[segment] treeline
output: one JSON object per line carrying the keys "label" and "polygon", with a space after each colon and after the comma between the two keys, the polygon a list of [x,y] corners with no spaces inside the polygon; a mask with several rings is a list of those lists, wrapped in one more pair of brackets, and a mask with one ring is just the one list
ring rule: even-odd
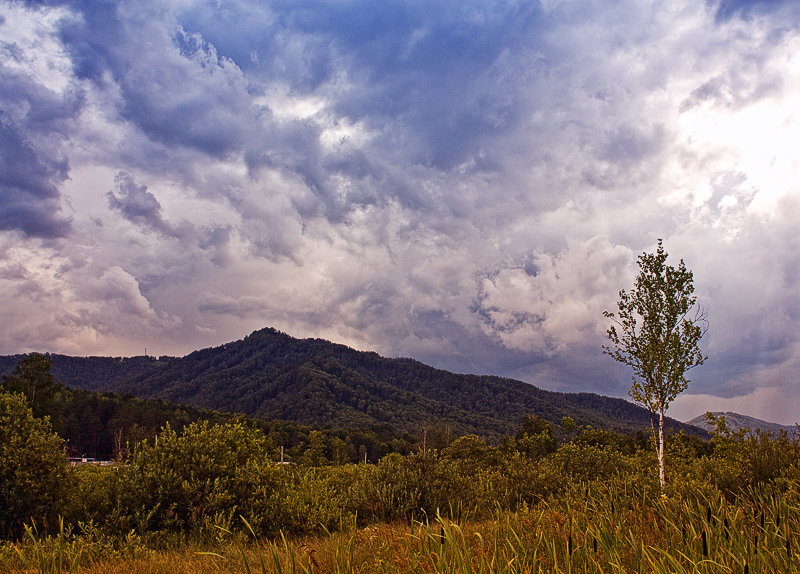
{"label": "treeline", "polygon": [[[355,462],[366,459],[373,462],[391,452],[408,453],[418,446],[418,438],[408,433],[399,432],[387,424],[366,429],[322,429],[289,421],[280,421],[178,405],[161,400],[139,399],[133,396],[68,389],[60,389],[55,396],[49,415],[53,427],[64,440],[70,457],[88,457],[100,460],[125,459],[131,447],[146,439],[152,439],[166,424],[178,431],[192,423],[204,421],[213,424],[223,424],[235,421],[242,422],[261,431],[278,447],[283,446],[285,459],[290,462],[301,453],[310,433],[315,430],[323,436],[329,456],[338,463]],[[431,444],[439,444],[446,439],[447,431],[431,428]]]}
{"label": "treeline", "polygon": [[[110,460],[124,456],[130,446],[155,435],[166,423],[178,431],[193,422],[225,423],[237,418],[264,432],[275,445],[284,447],[285,460],[293,460],[307,443],[309,433],[315,429],[322,433],[330,451],[328,457],[338,463],[376,460],[392,452],[407,454],[420,448],[440,449],[459,436],[475,434],[495,445],[515,431],[523,414],[534,412],[558,429],[558,422],[566,415],[589,427],[585,420],[605,420],[606,415],[622,422],[635,406],[622,400],[587,394],[573,395],[574,409],[553,401],[549,393],[532,387],[524,392],[544,396],[535,409],[521,411],[522,398],[511,398],[508,417],[502,420],[456,408],[445,409],[442,402],[400,389],[379,379],[395,380],[397,364],[414,386],[430,386],[432,396],[450,393],[454,403],[472,393],[473,410],[482,410],[487,397],[497,394],[495,377],[465,377],[438,371],[412,360],[391,360],[317,340],[301,341],[269,330],[255,333],[245,342],[192,353],[186,359],[118,358],[73,358],[39,354],[21,355],[15,367],[2,376],[2,386],[29,395],[35,417],[47,416],[65,443],[68,456]],[[173,389],[199,385],[199,395],[205,395],[204,383],[213,365],[225,369],[225,377],[220,376],[217,387],[226,389],[226,395],[216,394],[215,402],[226,396],[245,413],[251,390],[257,387],[260,394],[282,386],[293,390],[259,398],[284,418],[237,414],[157,399],[141,399],[129,394],[69,388],[60,382],[62,376],[72,382],[89,376],[88,388],[100,386],[92,377],[98,373],[112,381],[125,381],[125,372],[151,380],[154,370],[165,376],[162,384]],[[253,364],[262,367],[266,356],[283,360],[308,359],[309,355],[315,356],[312,362],[286,369],[270,385],[247,382],[253,375]],[[369,376],[358,374],[334,360],[343,356],[367,369]],[[602,405],[602,415],[587,417],[586,413]]]}
{"label": "treeline", "polygon": [[[415,449],[419,441],[418,436],[399,431],[386,424],[348,430],[316,427],[289,421],[282,421],[180,405],[157,399],[140,399],[130,395],[68,388],[56,381],[51,372],[51,358],[45,355],[33,354],[22,357],[12,371],[1,378],[0,387],[8,391],[19,392],[26,396],[35,417],[48,417],[52,427],[63,440],[68,457],[85,457],[100,460],[125,459],[131,447],[146,439],[153,439],[166,424],[178,432],[191,423],[205,421],[215,425],[237,420],[260,430],[278,447],[284,447],[284,457],[288,462],[297,457],[308,443],[309,434],[317,428],[326,445],[330,459],[339,463],[363,461],[375,461],[391,452],[406,454]],[[430,435],[430,445],[437,446],[452,438],[452,431],[446,427],[440,429],[434,423],[419,428],[419,436]]]}

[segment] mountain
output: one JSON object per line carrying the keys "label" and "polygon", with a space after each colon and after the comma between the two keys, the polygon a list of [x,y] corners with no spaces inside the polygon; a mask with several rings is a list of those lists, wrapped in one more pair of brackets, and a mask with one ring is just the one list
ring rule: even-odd
{"label": "mountain", "polygon": [[[131,394],[143,398],[156,398],[197,407],[317,425],[345,428],[367,428],[385,425],[417,435],[427,428],[445,429],[454,435],[476,434],[491,441],[515,433],[524,415],[534,413],[557,425],[564,416],[571,416],[577,424],[629,433],[650,427],[649,412],[624,400],[587,393],[569,394],[546,391],[523,382],[494,376],[465,375],[439,370],[412,359],[389,359],[372,352],[364,352],[320,339],[297,339],[268,327],[252,333],[244,339],[190,353],[184,357],[73,357],[51,354],[53,376],[68,387]],[[668,426],[696,435],[707,436],[704,431],[669,418]],[[0,357],[0,373],[11,371],[21,356]]]}
{"label": "mountain", "polygon": [[[718,418],[723,415],[728,429],[735,432],[743,428],[754,430],[758,429],[765,432],[779,433],[783,430],[793,435],[797,430],[795,426],[782,425],[777,423],[768,422],[749,416],[731,412],[713,412],[711,414]],[[686,423],[706,430],[710,432],[714,430],[714,425],[707,423],[705,415],[699,415]]]}

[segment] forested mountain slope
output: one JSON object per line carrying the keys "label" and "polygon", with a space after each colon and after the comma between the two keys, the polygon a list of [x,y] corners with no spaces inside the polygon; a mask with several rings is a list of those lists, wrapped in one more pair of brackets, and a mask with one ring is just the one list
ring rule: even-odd
{"label": "forested mountain slope", "polygon": [[[557,425],[563,416],[571,416],[578,424],[631,433],[649,427],[650,421],[647,411],[624,400],[586,393],[568,394],[545,391],[519,381],[493,376],[462,375],[439,370],[410,359],[389,359],[372,352],[363,352],[319,339],[298,339],[269,328],[254,332],[241,340],[193,352],[182,358],[119,358],[50,356],[54,376],[68,387],[129,393],[144,398],[157,398],[213,410],[241,412],[261,417],[343,428],[363,428],[384,424],[419,435],[424,428],[445,428],[455,436],[473,433],[491,440],[515,433],[524,414],[535,413]],[[0,357],[0,373],[11,371],[20,357]],[[696,434],[703,434],[699,429],[671,420],[672,427]]]}

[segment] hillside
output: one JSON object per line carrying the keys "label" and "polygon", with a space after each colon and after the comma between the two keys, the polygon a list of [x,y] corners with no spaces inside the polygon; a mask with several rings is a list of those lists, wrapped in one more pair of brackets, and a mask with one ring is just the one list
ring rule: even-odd
{"label": "hillside", "polygon": [[[132,394],[139,397],[163,399],[200,408],[238,412],[260,417],[342,428],[366,428],[384,424],[418,435],[425,428],[445,429],[456,436],[473,433],[493,441],[515,432],[524,414],[535,413],[557,425],[563,416],[570,416],[579,424],[629,433],[650,427],[648,412],[624,400],[587,393],[569,394],[544,391],[526,383],[500,377],[456,374],[434,368],[411,359],[390,359],[319,339],[296,339],[270,328],[254,332],[241,340],[193,352],[182,358],[119,358],[51,356],[54,377],[69,387]],[[11,371],[18,357],[0,357],[0,373]],[[696,428],[670,419],[668,425],[695,434],[705,434]]]}
{"label": "hillside", "polygon": [[[716,417],[724,416],[728,429],[735,432],[743,428],[754,430],[758,429],[765,432],[777,433],[784,431],[791,433],[796,433],[796,427],[769,422],[745,415],[732,412],[711,412]],[[714,426],[707,422],[704,414],[694,418],[687,423],[710,432],[714,430]]]}

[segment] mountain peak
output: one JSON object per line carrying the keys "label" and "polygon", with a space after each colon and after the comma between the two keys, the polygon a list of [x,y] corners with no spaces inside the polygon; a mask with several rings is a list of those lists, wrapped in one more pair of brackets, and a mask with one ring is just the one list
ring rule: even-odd
{"label": "mountain peak", "polygon": [[[760,430],[766,432],[778,433],[782,431],[793,433],[796,431],[796,427],[766,421],[738,413],[732,412],[710,412],[715,417],[725,417],[725,421],[729,430],[735,432],[741,429]],[[686,423],[711,432],[715,431],[715,426],[706,420],[706,414],[695,417]]]}

